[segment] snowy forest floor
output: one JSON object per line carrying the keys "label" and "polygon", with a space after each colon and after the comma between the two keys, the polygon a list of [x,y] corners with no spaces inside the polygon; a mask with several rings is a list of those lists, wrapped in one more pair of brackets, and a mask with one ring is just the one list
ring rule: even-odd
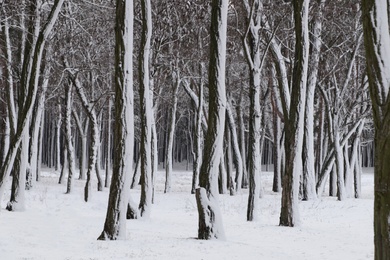
{"label": "snowy forest floor", "polygon": [[[263,172],[262,179],[264,197],[260,199],[260,211],[256,222],[246,222],[247,190],[235,196],[221,195],[219,199],[223,218],[223,223],[227,237],[225,241],[204,241],[196,239],[198,219],[195,196],[190,194],[191,180],[191,173],[184,170],[173,171],[172,184],[172,193],[163,194],[165,172],[159,172],[156,181],[156,195],[150,220],[127,220],[127,239],[123,241],[96,241],[103,228],[107,205],[108,189],[101,192],[94,191],[90,203],[83,202],[83,191],[84,181],[75,180],[73,194],[64,194],[67,186],[58,184],[58,174],[47,168],[42,173],[42,180],[26,193],[26,212],[9,212],[4,209],[9,196],[8,191],[1,202],[0,221],[0,260],[27,259],[75,259],[205,259],[266,259],[313,260],[374,259],[373,234],[373,169],[365,169],[362,178],[362,199],[350,199],[340,202],[333,197],[323,197],[319,200],[300,203],[301,226],[295,228],[279,227],[280,195],[272,192],[272,172]],[[134,201],[139,201],[139,189],[131,190],[131,195]]]}

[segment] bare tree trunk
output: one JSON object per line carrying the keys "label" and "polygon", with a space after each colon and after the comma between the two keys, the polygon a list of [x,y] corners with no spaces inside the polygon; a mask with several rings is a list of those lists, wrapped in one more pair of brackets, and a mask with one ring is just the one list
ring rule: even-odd
{"label": "bare tree trunk", "polygon": [[152,193],[153,189],[152,184],[152,171],[151,150],[152,120],[153,112],[150,98],[151,96],[149,87],[150,83],[149,70],[150,49],[152,28],[152,19],[151,0],[141,0],[142,22],[142,26],[141,45],[139,59],[139,84],[140,98],[141,106],[140,104],[141,118],[141,194],[139,208],[141,217],[150,217],[150,213],[152,201]]}
{"label": "bare tree trunk", "polygon": [[[239,145],[239,143],[237,135],[237,129],[234,121],[233,112],[231,108],[231,106],[228,101],[227,104],[227,112],[226,110],[227,116],[228,128],[230,132],[230,135],[233,148],[235,161],[236,175],[235,180],[236,178],[236,187],[232,187],[231,193],[234,192],[241,190],[241,182],[243,174],[243,166],[242,157]],[[233,179],[232,182],[234,183]]]}
{"label": "bare tree trunk", "polygon": [[43,127],[45,119],[45,113],[46,112],[42,111],[41,121],[40,125],[40,129],[38,139],[38,145],[37,158],[37,162],[36,179],[37,182],[40,181],[41,168],[42,162],[42,156],[43,138],[43,133],[44,127]]}
{"label": "bare tree trunk", "polygon": [[300,175],[302,164],[302,155],[304,128],[304,114],[306,98],[307,76],[308,65],[309,45],[308,22],[309,0],[293,0],[296,40],[295,45],[295,58],[291,94],[291,101],[289,111],[284,115],[285,119],[285,147],[286,157],[285,170],[283,184],[281,212],[279,225],[283,226],[295,226],[299,224],[298,200]]}
{"label": "bare tree trunk", "polygon": [[281,180],[282,178],[282,132],[281,120],[279,114],[280,101],[278,101],[277,91],[274,89],[272,89],[271,96],[272,100],[273,114],[273,149],[274,171],[273,185],[272,192],[281,192],[281,188],[282,184]]}
{"label": "bare tree trunk", "polygon": [[[193,167],[192,188],[191,193],[194,194],[199,184],[199,177],[200,169],[202,162],[202,150],[203,144],[202,146],[203,138],[202,126],[203,110],[203,95],[204,87],[203,82],[203,78],[202,76],[201,81],[199,87],[199,100],[197,110],[196,122],[194,138],[195,148],[195,153]],[[203,64],[201,64],[201,71],[204,71],[203,70]],[[202,72],[200,73],[203,74]]]}
{"label": "bare tree trunk", "polygon": [[5,160],[0,169],[0,201],[4,190],[4,181],[11,172],[18,148],[23,138],[23,134],[29,126],[28,124],[36,98],[38,86],[38,82],[43,52],[46,40],[53,27],[62,6],[64,0],[56,0],[54,4],[43,28],[39,31],[36,43],[31,50],[28,58],[24,60],[24,68],[29,71],[24,71],[22,77],[22,81],[21,83],[23,88],[26,92],[25,99],[22,106],[18,112],[21,116],[18,119],[18,123],[17,130],[11,144]]}
{"label": "bare tree trunk", "polygon": [[116,35],[115,56],[115,121],[114,148],[116,155],[114,158],[113,171],[106,217],[103,231],[98,238],[100,240],[111,240],[124,239],[126,235],[126,215],[128,202],[130,198],[129,194],[130,180],[128,175],[132,168],[134,139],[133,88],[132,58],[133,50],[133,0],[125,1],[117,0],[116,11],[116,22],[115,31]]}
{"label": "bare tree trunk", "polygon": [[240,150],[242,158],[242,175],[241,179],[237,174],[240,172],[236,172],[236,191],[239,192],[241,191],[241,188],[247,188],[248,186],[248,178],[247,167],[246,158],[247,156],[246,151],[245,130],[245,125],[243,117],[242,104],[241,105],[242,101],[243,90],[241,90],[239,105],[237,107],[237,123],[239,127],[238,130],[238,134],[240,146]]}
{"label": "bare tree trunk", "polygon": [[61,167],[61,147],[60,143],[61,129],[62,116],[61,109],[61,104],[59,101],[57,106],[58,108],[58,117],[56,127],[56,163],[55,168],[56,166],[56,171],[59,171]]}
{"label": "bare tree trunk", "polygon": [[219,209],[217,197],[218,195],[217,182],[220,159],[222,154],[225,119],[226,103],[225,80],[226,43],[228,0],[213,0],[212,4],[210,57],[209,72],[209,105],[208,128],[205,143],[204,156],[199,177],[199,187],[196,191],[196,198],[199,217],[198,234],[199,239],[225,238],[224,231],[222,225],[222,218]]}
{"label": "bare tree trunk", "polygon": [[98,119],[95,108],[92,103],[88,101],[83,87],[77,76],[71,75],[72,81],[78,95],[81,101],[83,107],[86,112],[88,117],[91,124],[91,130],[89,156],[88,164],[87,177],[86,183],[84,189],[84,201],[88,202],[90,194],[91,186],[91,176],[96,174],[96,165],[99,146],[99,124]]}
{"label": "bare tree trunk", "polygon": [[227,168],[226,166],[227,172],[227,187],[231,196],[235,195],[235,190],[233,172],[233,163],[232,144],[231,131],[229,130],[229,126],[227,120],[226,123],[226,127],[225,131],[226,137],[226,162]]}
{"label": "bare tree trunk", "polygon": [[28,128],[26,128],[23,137],[20,149],[17,160],[17,165],[13,172],[13,176],[10,202],[8,202],[6,209],[10,211],[25,211],[25,196],[26,176],[28,160],[28,154],[29,140],[30,138]]}
{"label": "bare tree trunk", "polygon": [[64,153],[63,163],[59,179],[58,184],[62,184],[63,181],[66,175],[67,176],[69,173],[69,165],[67,152],[67,148],[65,146]]}
{"label": "bare tree trunk", "polygon": [[166,155],[166,179],[164,193],[169,193],[171,188],[172,163],[172,158],[173,146],[175,130],[176,119],[176,115],[178,96],[177,96],[181,80],[180,78],[179,69],[176,69],[176,76],[175,74],[176,80],[175,85],[173,90],[172,99],[171,103],[172,103],[171,113],[169,119],[170,117],[168,132],[168,145]]}
{"label": "bare tree trunk", "polygon": [[390,259],[390,177],[390,145],[390,112],[390,104],[389,95],[390,77],[389,73],[390,61],[388,57],[390,50],[389,18],[388,11],[390,7],[389,1],[383,0],[362,0],[362,8],[363,26],[367,68],[367,72],[371,97],[375,129],[375,167],[374,165],[375,185],[374,216],[374,230],[375,260],[383,260]]}
{"label": "bare tree trunk", "polygon": [[106,160],[105,182],[104,187],[109,187],[110,180],[111,176],[112,169],[111,158],[112,153],[111,148],[111,116],[112,100],[110,96],[107,112],[108,116],[107,123],[107,134],[106,138],[107,146],[107,153]]}
{"label": "bare tree trunk", "polygon": [[66,193],[70,193],[72,189],[72,183],[73,177],[75,174],[75,157],[73,145],[72,140],[71,117],[72,103],[72,86],[69,84],[65,83],[66,100],[65,115],[65,135],[67,151],[68,165],[69,163],[68,167],[69,173],[68,171],[67,185],[67,189]]}

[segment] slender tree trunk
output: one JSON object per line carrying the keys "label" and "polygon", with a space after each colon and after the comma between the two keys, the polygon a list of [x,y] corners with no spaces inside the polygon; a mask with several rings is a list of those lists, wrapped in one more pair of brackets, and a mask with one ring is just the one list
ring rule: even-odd
{"label": "slender tree trunk", "polygon": [[199,176],[199,187],[196,191],[196,199],[199,216],[198,229],[198,239],[224,238],[224,231],[222,225],[222,219],[218,204],[218,190],[216,185],[220,160],[222,154],[225,119],[226,104],[225,81],[226,41],[227,24],[228,0],[212,0],[212,7],[210,45],[209,82],[209,105],[208,128],[205,143],[204,156]]}
{"label": "slender tree trunk", "polygon": [[59,110],[58,117],[56,127],[56,163],[55,168],[56,166],[56,171],[59,171],[61,167],[61,147],[60,143],[61,129],[62,116],[61,109],[61,105],[59,101],[58,106],[58,112]]}
{"label": "slender tree trunk", "polygon": [[12,211],[25,211],[25,198],[26,176],[28,160],[28,156],[29,140],[30,138],[28,128],[26,128],[23,137],[19,153],[17,160],[17,166],[13,172],[13,176],[10,202],[7,205],[7,210]]}
{"label": "slender tree trunk", "polygon": [[315,90],[317,82],[319,65],[322,43],[321,37],[322,29],[322,14],[326,0],[316,0],[319,2],[319,6],[314,18],[312,44],[312,49],[310,63],[310,68],[308,77],[306,102],[305,117],[304,139],[303,154],[303,195],[303,200],[312,200],[316,198],[315,179],[315,163],[314,140],[314,108]]}
{"label": "slender tree trunk", "polygon": [[[233,148],[234,155],[235,161],[236,175],[235,180],[236,178],[236,187],[232,187],[231,189],[231,193],[237,191],[241,189],[241,182],[243,174],[243,166],[242,157],[239,145],[239,143],[237,135],[237,130],[234,119],[233,114],[233,112],[231,108],[231,106],[228,101],[227,104],[227,111],[226,109],[228,124],[228,128],[230,132],[231,140]],[[231,183],[234,183],[233,179]]]}
{"label": "slender tree trunk", "polygon": [[228,182],[227,175],[227,171],[225,165],[225,156],[223,152],[222,151],[219,167],[219,176],[218,180],[219,184],[219,193],[222,194],[226,194],[227,192],[227,180]]}
{"label": "slender tree trunk", "polygon": [[112,153],[111,148],[111,116],[112,100],[113,99],[109,98],[109,102],[107,112],[108,116],[107,123],[107,134],[106,136],[107,148],[106,163],[105,161],[106,166],[105,177],[105,182],[104,187],[109,187],[110,180],[111,176],[112,169],[111,158]]}
{"label": "slender tree trunk", "polygon": [[[195,149],[195,153],[193,167],[192,188],[191,193],[194,194],[199,183],[199,177],[200,169],[202,162],[202,150],[203,144],[202,146],[203,136],[202,126],[203,110],[203,92],[204,86],[203,82],[203,78],[201,75],[201,81],[199,87],[199,100],[197,110],[196,124],[195,128],[194,140],[196,148]],[[201,64],[201,71],[203,71],[203,64]]]}
{"label": "slender tree trunk", "polygon": [[226,166],[227,172],[227,187],[231,196],[235,195],[235,191],[233,173],[233,160],[232,147],[232,143],[231,132],[228,125],[228,122],[226,122],[226,127],[225,131],[226,137],[226,162],[227,168]]}
{"label": "slender tree trunk", "polygon": [[168,133],[168,144],[166,156],[166,179],[164,193],[169,193],[171,188],[172,163],[172,158],[173,146],[175,130],[176,119],[176,115],[178,96],[178,92],[180,84],[181,79],[180,78],[179,70],[177,68],[176,72],[176,76],[175,74],[176,80],[175,85],[173,90],[172,101],[171,100],[172,105],[169,124]]}
{"label": "slender tree trunk", "polygon": [[[86,178],[87,160],[87,141],[88,143],[87,135],[86,133],[88,128],[85,128],[83,132],[80,132],[81,142],[81,151],[79,164],[79,169],[80,171],[78,179],[81,180],[85,180]],[[89,121],[87,118],[86,120],[89,122]],[[87,125],[89,125],[88,123]]]}
{"label": "slender tree trunk", "polygon": [[239,106],[238,104],[237,109],[237,123],[239,127],[239,131],[238,129],[239,134],[239,138],[240,148],[242,159],[242,178],[239,178],[238,174],[239,172],[236,173],[236,191],[239,193],[241,190],[241,188],[247,188],[248,186],[248,175],[247,171],[246,154],[245,130],[245,123],[244,123],[242,107],[243,106],[242,101],[243,90],[241,90]]}
{"label": "slender tree trunk", "polygon": [[97,115],[94,107],[91,106],[91,102],[88,101],[84,91],[84,89],[81,83],[77,77],[72,75],[72,81],[80,99],[84,109],[85,109],[89,119],[91,127],[90,135],[90,144],[88,166],[87,175],[86,173],[87,178],[86,183],[84,189],[84,201],[88,202],[90,194],[91,186],[91,178],[96,172],[96,165],[98,153],[99,145],[99,124]]}
{"label": "slender tree trunk", "polygon": [[273,89],[272,90],[272,99],[273,115],[272,113],[273,119],[273,151],[274,171],[273,186],[272,191],[275,192],[280,192],[281,190],[281,185],[282,185],[281,181],[282,173],[281,175],[282,165],[282,146],[281,148],[282,137],[281,120],[278,115],[279,111],[279,106],[276,104],[278,103],[276,95],[277,92]]}
{"label": "slender tree trunk", "polygon": [[115,52],[115,117],[114,150],[116,154],[114,158],[113,171],[106,217],[104,228],[101,234],[98,238],[100,240],[111,240],[124,239],[126,235],[126,219],[127,207],[130,197],[129,195],[130,179],[128,175],[132,168],[133,156],[134,134],[133,91],[132,54],[133,56],[133,1],[129,0],[125,1],[121,0],[117,0],[116,11],[116,22],[115,33],[116,37]]}
{"label": "slender tree trunk", "polygon": [[69,165],[67,152],[67,148],[65,146],[64,153],[63,163],[59,179],[58,184],[62,184],[65,177],[66,176],[69,174]]}
{"label": "slender tree trunk", "polygon": [[335,114],[334,116],[334,120],[333,124],[334,130],[333,129],[334,137],[334,142],[335,158],[335,162],[337,178],[337,196],[338,200],[345,200],[346,196],[345,192],[344,175],[344,160],[342,147],[340,144],[340,135],[338,127],[338,118]]}
{"label": "slender tree trunk", "polygon": [[361,156],[360,149],[361,151],[360,142],[361,134],[365,125],[363,121],[356,134],[353,141],[352,148],[352,149],[351,169],[353,176],[350,177],[353,178],[354,198],[360,198],[361,194],[361,176],[362,172],[361,165]]}
{"label": "slender tree trunk", "polygon": [[150,85],[149,68],[149,62],[152,27],[152,19],[151,0],[141,0],[142,22],[142,26],[141,45],[139,59],[139,75],[140,79],[139,83],[140,98],[141,104],[140,108],[141,114],[141,194],[139,208],[141,217],[150,217],[150,213],[152,201],[152,172],[151,149],[152,115],[153,117],[152,104],[151,106],[149,83]]}
{"label": "slender tree trunk", "polygon": [[257,217],[257,211],[260,188],[261,160],[261,141],[260,143],[262,129],[261,125],[262,119],[262,114],[260,101],[261,89],[261,73],[263,62],[259,46],[260,38],[260,33],[263,11],[263,4],[261,0],[254,0],[252,5],[250,7],[248,1],[245,1],[248,17],[248,27],[246,36],[250,37],[244,39],[244,45],[247,59],[250,69],[250,86],[249,93],[250,101],[249,124],[248,170],[249,178],[249,191],[247,213],[247,221],[254,221]]}
{"label": "slender tree trunk", "polygon": [[304,128],[304,115],[306,96],[306,92],[309,48],[308,19],[309,0],[293,0],[296,40],[295,45],[295,61],[291,92],[291,101],[288,115],[285,113],[285,146],[286,158],[283,185],[280,221],[280,226],[295,226],[299,224],[298,198],[300,173],[302,168],[302,155]]}
{"label": "slender tree trunk", "polygon": [[132,180],[130,187],[132,189],[139,185],[140,179],[141,169],[140,156],[138,156],[134,169]]}
{"label": "slender tree trunk", "polygon": [[68,168],[67,188],[66,193],[70,193],[72,189],[72,183],[73,177],[75,174],[75,157],[73,144],[72,137],[71,116],[72,102],[72,87],[69,83],[65,85],[66,97],[66,105],[65,110],[66,108],[65,117],[65,135],[67,151],[68,165],[69,163]]}
{"label": "slender tree trunk", "polygon": [[38,145],[37,158],[37,162],[36,179],[37,182],[40,181],[41,168],[42,162],[42,156],[43,138],[44,125],[45,119],[45,113],[43,110],[42,113],[40,125],[40,129],[38,139]]}

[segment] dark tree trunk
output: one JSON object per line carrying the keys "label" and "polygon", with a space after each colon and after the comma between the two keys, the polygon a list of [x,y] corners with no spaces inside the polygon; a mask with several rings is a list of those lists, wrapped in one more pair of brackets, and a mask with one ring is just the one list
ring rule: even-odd
{"label": "dark tree trunk", "polygon": [[285,149],[286,157],[283,184],[282,198],[280,220],[279,224],[282,226],[294,226],[299,224],[298,204],[299,182],[302,163],[303,130],[303,124],[306,95],[306,82],[307,78],[309,42],[308,35],[308,12],[309,0],[293,0],[296,40],[295,45],[295,58],[292,83],[290,110],[284,115],[285,121]]}
{"label": "dark tree trunk", "polygon": [[152,26],[151,17],[151,4],[150,0],[141,0],[142,24],[141,43],[139,57],[139,63],[138,67],[140,104],[141,124],[141,152],[140,150],[141,158],[141,192],[139,208],[141,217],[150,217],[150,210],[152,202],[152,163],[151,159],[152,133],[152,128],[151,124],[152,120],[152,109],[150,97],[149,80],[149,57]]}
{"label": "dark tree trunk", "polygon": [[124,1],[122,0],[117,0],[116,11],[116,22],[115,33],[116,37],[115,52],[115,121],[114,144],[114,153],[115,153],[107,212],[103,231],[98,238],[100,240],[111,240],[124,239],[126,235],[126,217],[129,195],[130,179],[128,175],[132,168],[134,133],[133,94],[132,54],[133,50],[133,0]]}
{"label": "dark tree trunk", "polygon": [[199,217],[198,238],[201,239],[224,238],[224,232],[222,226],[222,221],[217,200],[218,190],[215,186],[215,180],[218,176],[220,158],[222,154],[223,138],[225,122],[226,99],[225,86],[225,70],[226,48],[227,15],[228,7],[228,0],[213,0],[212,4],[210,57],[209,70],[209,105],[208,128],[207,133],[205,138],[204,155],[199,176],[199,187],[196,191],[196,198]]}
{"label": "dark tree trunk", "polygon": [[362,6],[363,26],[368,79],[371,97],[375,129],[375,161],[374,169],[375,183],[374,216],[374,230],[375,260],[385,260],[390,259],[390,154],[390,105],[389,94],[390,80],[389,73],[390,61],[388,55],[390,48],[389,44],[390,40],[388,11],[390,7],[388,1],[382,0],[362,0]]}

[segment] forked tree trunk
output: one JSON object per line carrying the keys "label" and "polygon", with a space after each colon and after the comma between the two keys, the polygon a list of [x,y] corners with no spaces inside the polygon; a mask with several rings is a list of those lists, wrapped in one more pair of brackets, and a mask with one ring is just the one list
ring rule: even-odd
{"label": "forked tree trunk", "polygon": [[259,48],[261,23],[263,12],[263,4],[261,0],[254,0],[253,4],[250,7],[248,1],[245,2],[248,16],[248,25],[247,33],[248,39],[244,39],[244,44],[246,52],[246,55],[250,69],[250,85],[249,96],[250,100],[249,123],[248,158],[249,191],[247,211],[247,221],[254,221],[257,217],[257,211],[260,188],[261,160],[261,146],[260,142],[262,129],[261,130],[262,114],[260,101],[261,89],[261,78],[262,62],[261,53]]}
{"label": "forked tree trunk", "polygon": [[212,7],[210,45],[209,82],[209,105],[208,128],[205,140],[204,155],[199,177],[199,187],[196,191],[196,198],[199,217],[198,234],[198,239],[213,239],[211,238],[221,239],[225,237],[222,225],[222,219],[217,199],[218,193],[217,182],[220,159],[222,155],[226,105],[225,78],[226,43],[228,0],[212,0]]}
{"label": "forked tree trunk", "polygon": [[88,167],[86,176],[87,178],[86,183],[84,189],[84,201],[88,202],[90,194],[91,186],[91,179],[94,174],[97,174],[96,169],[96,165],[98,153],[99,145],[99,124],[95,106],[92,106],[92,103],[88,101],[85,92],[84,88],[79,80],[77,76],[71,75],[72,81],[79,97],[81,101],[83,107],[86,112],[91,125],[90,134],[90,145],[89,152]]}
{"label": "forked tree trunk", "polygon": [[319,4],[318,9],[315,13],[313,24],[312,50],[310,57],[310,68],[308,77],[305,116],[304,140],[303,153],[303,181],[302,190],[303,200],[314,200],[317,196],[315,187],[316,183],[315,176],[315,163],[314,140],[314,109],[315,91],[317,82],[319,65],[322,43],[321,37],[322,29],[322,14],[326,0],[316,0]]}

